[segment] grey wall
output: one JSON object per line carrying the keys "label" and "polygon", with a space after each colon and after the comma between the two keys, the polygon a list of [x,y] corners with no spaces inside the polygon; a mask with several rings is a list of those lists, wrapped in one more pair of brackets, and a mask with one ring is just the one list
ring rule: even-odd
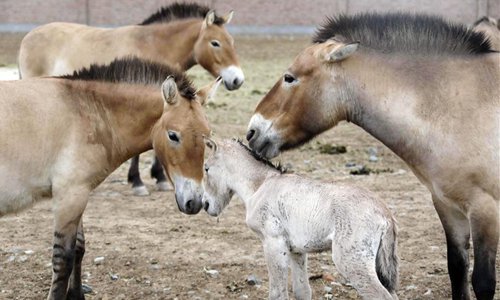
{"label": "grey wall", "polygon": [[[398,11],[421,12],[442,15],[452,20],[461,22],[470,23],[487,14],[500,19],[500,0],[366,0],[240,0],[200,0],[195,2],[202,3],[216,8],[219,14],[224,14],[233,8],[236,13],[232,23],[233,29],[248,30],[252,31],[279,29],[286,31],[312,28],[323,21],[325,16],[341,13],[352,13],[368,11]],[[175,2],[174,0],[48,0],[0,0],[0,30],[18,30],[29,29],[36,25],[57,21],[74,22],[100,26],[114,26],[138,23],[162,6]]]}

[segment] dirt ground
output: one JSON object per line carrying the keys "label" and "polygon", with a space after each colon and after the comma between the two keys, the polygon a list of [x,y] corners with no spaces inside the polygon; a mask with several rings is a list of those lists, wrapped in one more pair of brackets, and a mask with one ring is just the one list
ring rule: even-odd
{"label": "dirt ground", "polygon": [[[124,164],[93,192],[84,215],[84,222],[87,245],[83,266],[83,281],[93,289],[86,299],[267,299],[268,277],[260,242],[244,223],[245,214],[242,202],[236,197],[219,219],[212,218],[202,211],[198,215],[188,216],[179,212],[172,192],[154,192],[154,181],[148,176],[153,156],[150,152],[142,156],[142,175],[152,194],[148,197],[134,197],[126,180],[128,162]],[[277,158],[294,172],[315,178],[365,186],[378,194],[390,207],[399,222],[400,287],[397,293],[400,299],[446,299],[451,297],[446,262],[446,250],[444,234],[432,205],[430,194],[409,170],[404,163],[379,142],[354,125],[343,123],[299,149],[285,153]],[[0,219],[0,299],[43,299],[48,292],[51,276],[52,224],[51,201],[43,201],[26,211]],[[240,37],[236,42],[247,81],[239,91],[230,92],[220,89],[214,104],[206,109],[216,137],[244,137],[247,124],[257,103],[276,81],[301,48],[309,42],[307,38],[294,38]],[[356,291],[349,287],[336,271],[331,260],[331,252],[309,255],[309,275],[331,274],[334,280],[312,279],[313,299],[358,299]],[[349,163],[368,166],[377,172],[369,175],[350,176]],[[320,145],[344,145],[348,151],[344,154],[332,155],[320,153]],[[189,71],[198,87],[211,80],[205,71],[197,67]],[[0,50],[14,49],[8,42],[17,43],[19,38],[0,39]],[[246,280],[252,274],[263,282],[251,286]],[[370,162],[368,157],[376,152],[378,162]],[[105,258],[100,265],[93,262],[96,257]],[[207,270],[217,270],[219,275],[211,276]],[[0,57],[16,57],[9,52]],[[497,284],[497,297],[500,297],[500,284]],[[500,270],[500,260],[497,258],[497,270]],[[12,64],[8,59],[4,64]]]}

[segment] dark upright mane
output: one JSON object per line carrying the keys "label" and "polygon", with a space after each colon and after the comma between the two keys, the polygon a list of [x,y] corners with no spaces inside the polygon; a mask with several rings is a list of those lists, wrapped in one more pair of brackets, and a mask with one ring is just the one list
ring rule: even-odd
{"label": "dark upright mane", "polygon": [[160,86],[169,75],[173,76],[177,85],[179,91],[182,96],[190,100],[195,100],[195,90],[191,82],[185,74],[170,66],[140,59],[135,57],[127,57],[125,58],[116,59],[107,65],[101,65],[93,64],[89,67],[78,70],[69,75],[58,76],[58,78],[73,80],[98,81],[117,83],[125,83],[151,85]]}
{"label": "dark upright mane", "polygon": [[335,37],[347,42],[359,41],[362,46],[381,51],[385,53],[400,52],[411,54],[445,54],[456,55],[479,54],[492,52],[488,38],[482,33],[476,32],[463,25],[449,22],[440,17],[418,14],[396,13],[379,14],[373,13],[365,13],[352,16],[341,15],[332,18],[328,18],[324,25],[318,28],[313,39],[313,43],[320,43]]}
{"label": "dark upright mane", "polygon": [[261,156],[247,146],[239,139],[234,139],[237,143],[251,154],[253,158],[260,162],[261,162],[270,167],[278,171],[282,174],[286,173],[287,169],[280,165],[281,164],[276,165],[272,163],[272,162]]}
{"label": "dark upright mane", "polygon": [[[158,23],[166,23],[170,22],[174,20],[192,18],[197,18],[204,19],[209,11],[211,11],[209,7],[200,5],[195,3],[175,3],[161,8],[155,13],[146,19],[138,25],[146,25]],[[214,20],[214,24],[219,25],[224,24],[224,19],[216,15]]]}

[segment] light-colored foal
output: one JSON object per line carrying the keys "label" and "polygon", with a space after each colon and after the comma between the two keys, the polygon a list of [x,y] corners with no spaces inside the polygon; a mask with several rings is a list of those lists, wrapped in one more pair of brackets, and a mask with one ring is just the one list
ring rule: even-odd
{"label": "light-colored foal", "polygon": [[398,280],[397,234],[395,221],[389,209],[369,191],[357,187],[316,181],[295,175],[285,174],[268,162],[257,156],[239,141],[226,140],[218,144],[207,139],[207,146],[214,151],[205,164],[205,192],[203,198],[204,209],[212,216],[218,216],[236,193],[245,203],[247,225],[258,234],[263,244],[269,275],[269,299],[288,299],[287,283],[289,264],[291,267],[293,280],[293,292],[296,299],[311,299],[311,289],[309,285],[307,271],[307,253],[332,250],[332,258],[340,274],[352,284],[364,299],[397,299],[395,292]]}

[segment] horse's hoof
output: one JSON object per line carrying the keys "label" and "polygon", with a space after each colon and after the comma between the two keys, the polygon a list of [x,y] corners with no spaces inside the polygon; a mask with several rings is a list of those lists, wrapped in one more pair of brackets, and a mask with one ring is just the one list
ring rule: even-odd
{"label": "horse's hoof", "polygon": [[156,184],[158,191],[169,191],[173,190],[173,187],[166,181],[161,181],[163,182],[159,182]]}
{"label": "horse's hoof", "polygon": [[150,194],[145,186],[136,186],[138,187],[133,187],[133,194],[136,196],[147,196]]}

